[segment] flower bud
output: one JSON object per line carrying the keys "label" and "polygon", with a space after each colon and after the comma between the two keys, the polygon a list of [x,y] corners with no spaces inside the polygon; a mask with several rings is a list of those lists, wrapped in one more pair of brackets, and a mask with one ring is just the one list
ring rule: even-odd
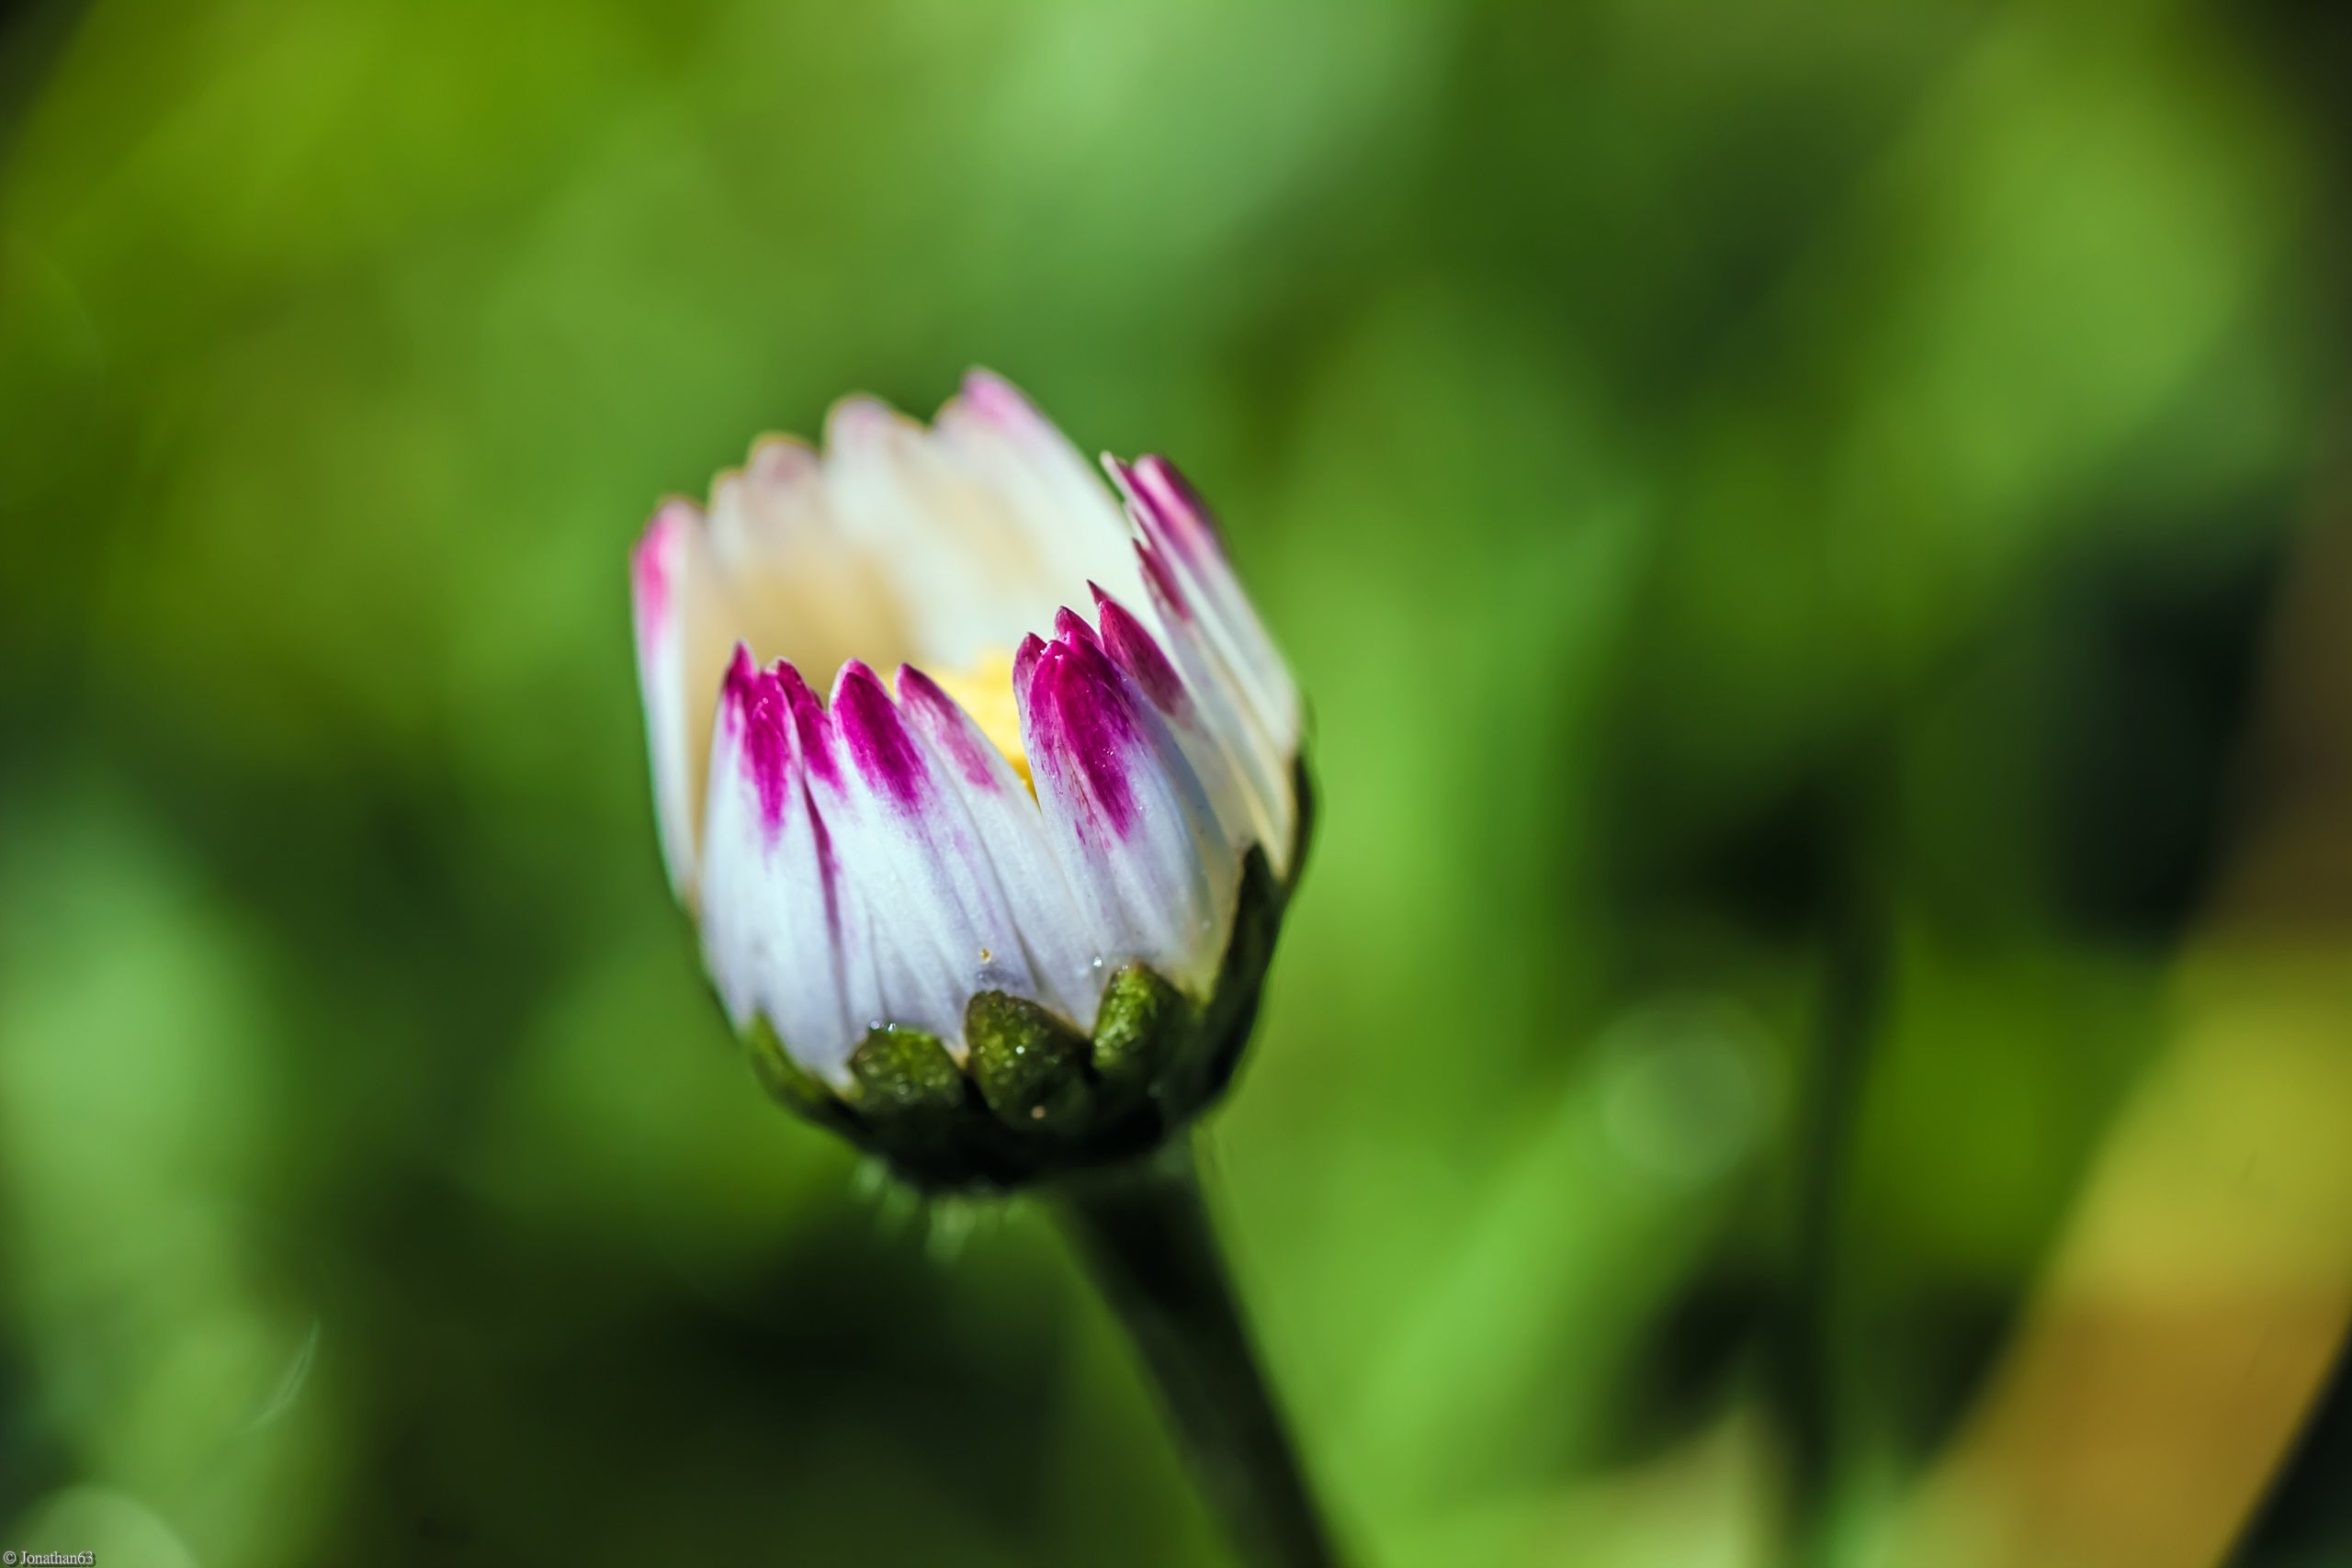
{"label": "flower bud", "polygon": [[[699,925],[706,966],[760,1077],[782,1104],[850,1138],[922,1187],[1006,1186],[1146,1152],[1214,1100],[1233,1073],[1306,838],[1302,711],[1295,684],[1233,573],[1204,505],[1165,460],[1106,461],[1116,498],[1053,427],[1001,380],[976,372],[928,430],[865,398],[846,400],[829,418],[825,453],[772,439],[715,484],[707,509],[673,501],[657,512],[634,556],[634,613],[661,843],[674,890]],[[803,676],[832,671],[825,695]]]}

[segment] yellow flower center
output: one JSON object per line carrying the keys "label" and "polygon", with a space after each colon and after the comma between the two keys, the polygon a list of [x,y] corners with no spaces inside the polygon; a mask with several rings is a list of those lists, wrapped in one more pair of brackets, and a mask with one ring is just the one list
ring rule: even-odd
{"label": "yellow flower center", "polygon": [[957,670],[927,671],[938,686],[965,709],[988,739],[998,749],[1034,795],[1035,787],[1021,735],[1019,714],[1012,687],[1012,656],[1008,652],[990,650]]}

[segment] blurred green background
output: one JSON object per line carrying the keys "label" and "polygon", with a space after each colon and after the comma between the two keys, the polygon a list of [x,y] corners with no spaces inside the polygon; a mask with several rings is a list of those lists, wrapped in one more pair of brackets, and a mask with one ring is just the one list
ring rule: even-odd
{"label": "blurred green background", "polygon": [[[2280,627],[2343,492],[2345,30],[2328,9],[2129,3],[1067,4],[31,3],[0,20],[0,1538],[115,1563],[1207,1564],[1219,1554],[1111,1325],[1030,1212],[916,1213],[761,1097],[728,1038],[657,863],[628,627],[624,554],[649,509],[859,387],[927,414],[975,362],[1022,383],[1086,448],[1174,455],[1219,504],[1241,570],[1311,696],[1324,815],[1249,1068],[1208,1134],[1216,1192],[1268,1354],[1347,1535],[1384,1565],[1878,1562],[1968,1431],[2111,1139],[2172,1051],[2182,969],[2271,797],[2244,789],[2270,691],[2349,665]],[[2352,1562],[2352,1416],[2323,1388],[2340,1273],[2313,1258],[2314,1359],[2216,1525],[2242,1564]],[[2345,961],[2324,919],[2238,948]],[[2348,721],[2334,686],[2297,707],[2296,733]]]}

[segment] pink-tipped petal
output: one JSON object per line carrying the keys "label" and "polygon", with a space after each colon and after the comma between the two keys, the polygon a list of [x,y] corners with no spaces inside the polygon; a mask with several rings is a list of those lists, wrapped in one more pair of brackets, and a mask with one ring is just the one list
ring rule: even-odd
{"label": "pink-tipped petal", "polygon": [[965,403],[981,417],[1025,433],[1050,432],[1052,424],[1015,386],[992,371],[976,367],[967,372],[960,389]]}
{"label": "pink-tipped petal", "polygon": [[1177,620],[1190,619],[1192,610],[1173,572],[1147,540],[1138,537],[1134,543],[1135,557],[1152,600],[1162,615]]}
{"label": "pink-tipped petal", "polygon": [[747,645],[738,643],[722,688],[721,723],[739,731],[740,753],[737,762],[750,782],[758,805],[761,827],[772,837],[780,830],[787,794],[797,784],[788,710],[775,677],[759,671]]}
{"label": "pink-tipped petal", "polygon": [[[1268,846],[1269,862],[1278,873],[1285,867],[1289,835],[1285,807],[1270,793],[1277,780],[1239,725],[1227,691],[1204,672],[1198,689],[1182,673],[1145,623],[1114,598],[1096,589],[1102,644],[1114,661],[1159,712],[1193,766],[1227,838],[1237,843],[1257,842]],[[1179,647],[1191,629],[1180,626],[1169,640]]]}
{"label": "pink-tipped petal", "polygon": [[1137,618],[1114,599],[1098,588],[1093,591],[1097,598],[1102,643],[1110,655],[1162,712],[1172,719],[1188,716],[1192,704],[1182,679],[1150,633]]}
{"label": "pink-tipped petal", "polygon": [[1155,584],[1155,596],[1175,605],[1175,617],[1194,622],[1204,643],[1213,649],[1239,698],[1249,705],[1263,729],[1295,747],[1302,722],[1298,698],[1286,667],[1236,578],[1212,527],[1193,508],[1193,492],[1163,461],[1147,458],[1133,467],[1106,458],[1105,468],[1126,499],[1126,514],[1137,536],[1150,547],[1145,568],[1159,567],[1172,582],[1167,589]]}
{"label": "pink-tipped petal", "polygon": [[1200,708],[1203,727],[1219,739],[1243,785],[1258,831],[1256,835],[1277,875],[1288,874],[1296,806],[1291,771],[1297,753],[1297,730],[1279,731],[1267,715],[1270,703],[1253,699],[1203,619],[1178,613],[1162,592],[1159,580],[1148,574],[1164,631],[1162,644]]}
{"label": "pink-tipped petal", "polygon": [[1048,836],[1068,879],[1101,937],[1106,965],[1140,958],[1196,995],[1205,994],[1220,957],[1238,883],[1239,849],[1227,839],[1193,769],[1164,721],[1091,639],[1057,639],[1038,655],[1022,693],[1023,729]]}
{"label": "pink-tipped petal", "polygon": [[767,1017],[795,1060],[831,1082],[845,1082],[845,1059],[865,1031],[852,980],[865,943],[864,909],[834,856],[827,826],[817,810],[794,739],[789,699],[778,673],[758,671],[745,655],[731,666],[713,737],[702,933],[706,962],[730,1020],[741,1029],[756,1015]]}
{"label": "pink-tipped petal", "polygon": [[[1296,812],[1290,773],[1300,742],[1303,719],[1295,685],[1205,525],[1189,525],[1169,514],[1191,492],[1162,467],[1147,473],[1114,463],[1108,468],[1128,498],[1127,515],[1137,535],[1136,556],[1165,634],[1163,646],[1202,706],[1204,723],[1228,752],[1272,870],[1286,875]],[[1191,547],[1180,546],[1179,534],[1189,530]]]}
{"label": "pink-tipped petal", "polygon": [[1156,454],[1146,454],[1132,466],[1133,479],[1159,512],[1170,518],[1190,547],[1223,553],[1222,538],[1208,505],[1171,461]]}
{"label": "pink-tipped petal", "polygon": [[1015,653],[1012,671],[1012,683],[1017,702],[1027,690],[1036,661],[1045,649],[1045,641],[1034,633],[1023,637]]}
{"label": "pink-tipped petal", "polygon": [[903,812],[922,811],[933,788],[924,758],[879,678],[863,661],[852,660],[843,666],[837,679],[832,705],[843,754],[870,791]]}
{"label": "pink-tipped petal", "polygon": [[834,751],[832,717],[796,666],[787,660],[779,662],[775,674],[793,722],[795,750],[812,777],[831,784],[838,782],[840,774]]}

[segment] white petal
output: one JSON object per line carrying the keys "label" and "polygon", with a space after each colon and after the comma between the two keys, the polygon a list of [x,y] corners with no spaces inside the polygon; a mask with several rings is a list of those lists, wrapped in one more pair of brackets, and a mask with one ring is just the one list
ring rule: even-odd
{"label": "white petal", "polygon": [[910,646],[913,633],[895,574],[866,540],[843,529],[831,508],[821,462],[808,446],[781,437],[767,437],[756,445],[745,468],[721,474],[713,485],[709,524],[712,547],[741,618],[741,636],[768,657],[785,656],[824,679],[850,658]]}
{"label": "white petal", "polygon": [[970,841],[983,847],[1009,908],[1036,989],[1029,997],[1057,1011],[1084,1032],[1092,1031],[1104,977],[1094,931],[1082,913],[1048,841],[1038,806],[1005,759],[961,706],[919,670],[902,666],[898,674],[899,703],[910,728],[920,737],[969,825]]}
{"label": "white petal", "polygon": [[936,420],[937,437],[982,481],[996,491],[1038,544],[1050,573],[1048,602],[1023,624],[1023,632],[1047,626],[1052,611],[1073,599],[1077,583],[1097,581],[1131,604],[1142,604],[1142,587],[1127,547],[1127,523],[1094,468],[1059,430],[1010,384],[984,370],[967,373],[961,393],[943,406]]}
{"label": "white petal", "polygon": [[667,502],[652,516],[632,556],[632,604],[638,668],[646,722],[661,849],[674,893],[690,908],[695,907],[701,813],[712,726],[721,677],[737,635],[733,615],[699,513],[686,502]]}
{"label": "white petal", "polygon": [[980,479],[928,431],[875,400],[860,398],[837,404],[827,423],[827,502],[846,535],[865,541],[889,571],[910,616],[908,651],[952,666],[969,663],[988,650],[1007,649],[1026,626],[1040,624],[1055,604],[1052,565],[1001,493]]}

